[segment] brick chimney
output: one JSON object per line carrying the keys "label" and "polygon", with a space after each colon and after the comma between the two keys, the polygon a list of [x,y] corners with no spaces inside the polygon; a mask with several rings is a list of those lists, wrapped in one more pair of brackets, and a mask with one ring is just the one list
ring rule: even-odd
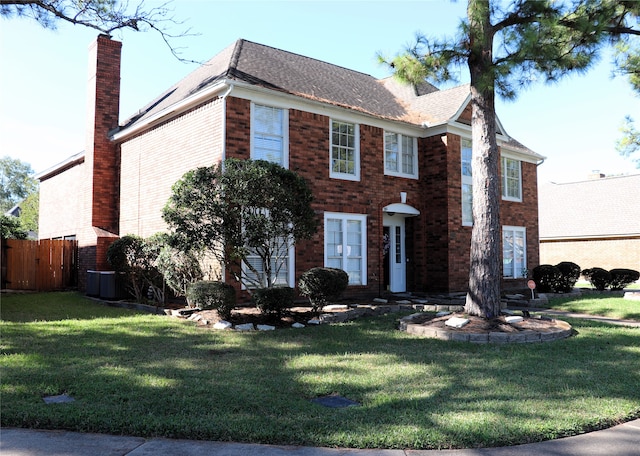
{"label": "brick chimney", "polygon": [[93,270],[102,271],[112,269],[106,260],[107,247],[118,237],[119,227],[119,147],[109,140],[109,132],[118,126],[119,116],[121,42],[111,40],[107,35],[100,35],[89,47],[85,151],[82,188],[82,194],[77,196],[82,199],[81,225],[77,234],[79,253],[79,290],[85,290],[87,271]]}
{"label": "brick chimney", "polygon": [[89,209],[91,213],[91,226],[118,235],[119,213],[118,207],[119,191],[119,160],[117,146],[109,140],[109,132],[118,126],[119,117],[121,42],[111,40],[107,35],[99,35],[89,48],[89,63],[85,160],[88,170],[90,185],[91,201]]}

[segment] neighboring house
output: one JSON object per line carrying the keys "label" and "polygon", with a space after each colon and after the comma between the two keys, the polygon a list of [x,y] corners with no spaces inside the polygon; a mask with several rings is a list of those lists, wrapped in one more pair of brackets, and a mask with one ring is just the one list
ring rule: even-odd
{"label": "neighboring house", "polygon": [[[41,174],[40,234],[42,238],[75,235],[79,242],[81,270],[106,270],[105,249],[118,235],[133,234],[145,237],[166,229],[160,213],[171,192],[171,187],[188,169],[215,164],[228,157],[268,159],[297,172],[308,181],[314,194],[313,206],[320,222],[318,232],[312,240],[301,242],[289,253],[287,279],[292,287],[302,272],[317,266],[339,267],[349,272],[349,293],[374,295],[384,292],[425,291],[454,292],[467,290],[471,228],[471,113],[469,85],[441,91],[429,84],[413,87],[401,85],[391,78],[378,80],[368,75],[303,56],[240,39],[166,91],[125,122],[118,124],[120,43],[101,35],[90,48],[89,97],[89,128],[85,153]],[[520,284],[523,271],[538,265],[537,165],[544,159],[508,136],[498,121],[497,139],[501,148],[502,193],[501,210],[505,286]]]}
{"label": "neighboring house", "polygon": [[609,270],[615,268],[625,268],[640,270],[640,174],[610,177],[597,173],[585,181],[561,184],[549,183],[540,186],[539,203],[540,233],[540,259],[542,264],[556,264],[562,261],[570,261],[579,265],[582,269],[600,267]]}

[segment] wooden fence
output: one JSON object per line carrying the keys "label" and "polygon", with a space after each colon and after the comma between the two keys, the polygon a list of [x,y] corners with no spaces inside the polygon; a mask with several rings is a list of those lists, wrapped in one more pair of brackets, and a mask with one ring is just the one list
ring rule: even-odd
{"label": "wooden fence", "polygon": [[64,289],[77,286],[77,278],[78,252],[77,241],[65,240],[44,240],[36,241],[24,240],[2,239],[2,288],[17,290],[25,290],[48,291]]}

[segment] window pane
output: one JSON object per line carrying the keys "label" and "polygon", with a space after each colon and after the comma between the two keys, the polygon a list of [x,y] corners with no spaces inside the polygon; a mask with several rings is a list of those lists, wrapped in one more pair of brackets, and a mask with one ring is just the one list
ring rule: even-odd
{"label": "window pane", "polygon": [[413,148],[414,142],[412,137],[404,136],[402,138],[402,169],[403,173],[408,174],[414,174],[414,152]]}
{"label": "window pane", "polygon": [[462,176],[472,176],[472,147],[471,142],[467,141],[462,141],[461,152]]}
{"label": "window pane", "polygon": [[254,105],[253,118],[253,158],[265,160],[284,165],[284,113],[282,109],[259,105]]}
{"label": "window pane", "polygon": [[331,168],[333,172],[338,173],[350,174],[355,175],[355,168],[356,153],[355,146],[355,124],[351,124],[340,122],[332,121],[332,131]]}
{"label": "window pane", "polygon": [[385,133],[385,166],[387,170],[394,171],[398,172],[398,135],[394,133]]}
{"label": "window pane", "polygon": [[472,185],[464,184],[462,186],[462,220],[463,224],[469,225],[473,223],[472,202],[473,204]]}

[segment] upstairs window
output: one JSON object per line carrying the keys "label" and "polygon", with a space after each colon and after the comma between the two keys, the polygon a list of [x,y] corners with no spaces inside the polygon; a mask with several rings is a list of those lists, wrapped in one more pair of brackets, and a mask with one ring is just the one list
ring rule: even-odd
{"label": "upstairs window", "polygon": [[288,118],[287,111],[283,109],[255,104],[252,104],[251,131],[251,158],[255,160],[264,160],[278,164],[286,168],[288,167],[288,139],[287,135],[288,127]]}
{"label": "upstairs window", "polygon": [[417,139],[412,137],[390,132],[385,132],[384,156],[385,166],[385,174],[399,176],[417,178]]}
{"label": "upstairs window", "polygon": [[462,224],[466,226],[471,226],[473,223],[473,213],[472,209],[473,197],[472,161],[472,143],[468,140],[463,140],[461,143],[461,179],[462,183],[461,187],[462,211]]}
{"label": "upstairs window", "polygon": [[502,157],[502,164],[501,168],[502,178],[502,195],[503,199],[513,201],[522,201],[522,185],[521,166],[521,162],[518,160],[506,157]]}
{"label": "upstairs window", "polygon": [[335,178],[351,180],[360,180],[359,149],[359,129],[357,124],[331,120],[331,140],[330,163],[330,177]]}

